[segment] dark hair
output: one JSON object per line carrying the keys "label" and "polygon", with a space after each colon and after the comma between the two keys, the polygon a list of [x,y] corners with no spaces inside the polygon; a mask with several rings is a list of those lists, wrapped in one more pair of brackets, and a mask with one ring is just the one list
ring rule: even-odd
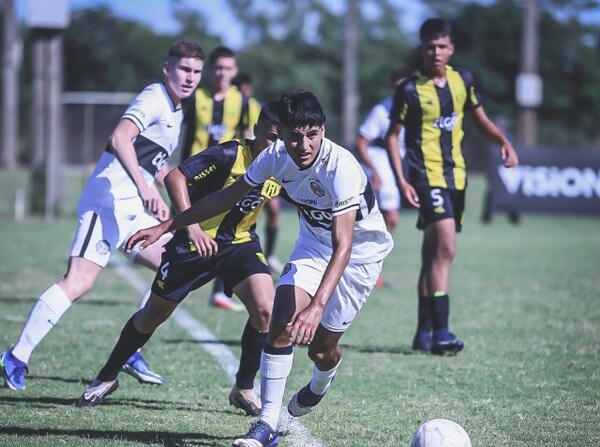
{"label": "dark hair", "polygon": [[252,84],[252,80],[250,75],[248,73],[244,72],[239,72],[232,80],[232,84],[238,87],[248,84]]}
{"label": "dark hair", "polygon": [[277,126],[279,122],[278,108],[279,104],[277,101],[272,101],[262,106],[257,122],[258,125]]}
{"label": "dark hair", "polygon": [[390,77],[390,82],[392,85],[396,85],[399,81],[408,77],[411,75],[411,71],[402,67],[391,72]]}
{"label": "dark hair", "polygon": [[174,43],[169,47],[168,54],[168,59],[170,62],[174,60],[179,60],[183,58],[192,58],[197,59],[204,60],[204,53],[202,49],[198,45],[194,43],[189,41],[182,40]]}
{"label": "dark hair", "polygon": [[209,56],[209,63],[212,67],[216,63],[217,59],[224,57],[229,58],[235,58],[236,56],[235,52],[229,48],[224,46],[215,47],[211,52]]}
{"label": "dark hair", "polygon": [[312,93],[304,90],[298,89],[284,94],[280,97],[278,105],[279,123],[287,127],[314,126],[321,126],[326,122],[326,117],[316,96]]}
{"label": "dark hair", "polygon": [[452,38],[452,30],[451,26],[449,22],[443,19],[439,18],[430,18],[425,20],[421,26],[420,31],[420,38],[421,42],[425,42],[443,37],[448,37]]}

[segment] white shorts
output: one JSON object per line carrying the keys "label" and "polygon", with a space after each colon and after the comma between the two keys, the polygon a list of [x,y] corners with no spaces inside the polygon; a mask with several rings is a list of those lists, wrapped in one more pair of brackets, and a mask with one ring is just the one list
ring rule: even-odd
{"label": "white shorts", "polygon": [[[153,226],[159,223],[157,219],[144,212],[135,215],[122,213],[107,208],[81,203],[78,210],[78,226],[75,233],[70,253],[71,257],[82,257],[97,264],[102,267],[106,266],[113,252],[119,249],[124,253],[124,246],[129,237],[139,230]],[[125,254],[131,262],[139,252],[138,245],[130,254]]]}
{"label": "white shorts", "polygon": [[[378,203],[380,209],[384,211],[391,210],[399,210],[401,202],[399,190],[392,170],[386,150],[382,148],[377,148],[369,147],[368,152],[371,162],[376,170],[381,180],[381,185],[379,191],[375,192]],[[368,169],[366,171],[370,179],[371,175]]]}
{"label": "white shorts", "polygon": [[[372,263],[356,263],[350,262],[344,272],[336,288],[327,303],[320,323],[328,330],[334,332],[342,332],[346,331],[367,300],[382,270],[383,260]],[[291,259],[286,265],[277,285],[292,285],[306,291],[311,297],[315,295],[328,263],[324,258],[315,258],[314,254],[306,253],[305,257],[295,249]]]}

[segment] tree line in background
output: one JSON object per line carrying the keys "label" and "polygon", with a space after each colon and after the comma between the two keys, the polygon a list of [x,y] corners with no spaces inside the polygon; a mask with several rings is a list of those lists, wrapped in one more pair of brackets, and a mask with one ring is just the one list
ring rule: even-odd
{"label": "tree line in background", "polygon": [[[327,8],[325,0],[270,1],[268,12],[264,10],[265,2],[246,0],[228,0],[240,23],[229,26],[240,27],[246,41],[238,53],[240,69],[251,74],[257,98],[263,101],[277,99],[282,92],[294,88],[303,88],[313,91],[321,99],[328,116],[328,134],[335,139],[340,135],[343,74],[344,15]],[[157,34],[145,25],[118,17],[105,7],[74,11],[64,39],[64,88],[68,91],[138,91],[144,86],[161,78],[161,64],[168,47],[174,40],[185,38],[197,41],[207,53],[221,42],[220,38],[207,32],[206,19],[199,10],[190,10],[171,0],[182,30],[176,35]],[[539,70],[544,82],[544,99],[538,112],[540,145],[569,148],[600,148],[600,34],[600,26],[582,24],[575,15],[559,20],[550,12],[589,6],[589,1],[566,2],[555,0],[545,5],[540,20]],[[505,117],[509,131],[513,128],[517,110],[514,98],[515,79],[519,71],[522,3],[514,0],[498,0],[490,5],[454,0],[439,2],[427,0],[433,15],[440,15],[450,20],[454,27],[455,53],[452,64],[469,68],[474,74],[483,93],[489,115]],[[418,68],[417,36],[408,34],[401,28],[399,18],[402,12],[395,0],[371,0],[360,4],[370,3],[370,13],[357,14],[358,56],[359,118],[363,118],[373,104],[391,93],[388,80],[390,72],[399,67]],[[21,88],[22,132],[26,135],[31,94],[31,41],[28,29],[23,28],[24,54]],[[20,157],[27,162],[27,153]]]}

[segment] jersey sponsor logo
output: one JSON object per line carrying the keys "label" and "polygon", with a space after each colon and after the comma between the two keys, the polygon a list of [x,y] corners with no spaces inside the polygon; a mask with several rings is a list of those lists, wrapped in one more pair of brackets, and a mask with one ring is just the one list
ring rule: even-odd
{"label": "jersey sponsor logo", "polygon": [[310,205],[316,205],[317,203],[317,199],[307,198],[297,198],[296,201],[303,204]]}
{"label": "jersey sponsor logo", "polygon": [[325,190],[320,184],[317,180],[311,180],[309,184],[311,190],[315,195],[319,197],[323,197],[325,194]]}
{"label": "jersey sponsor logo", "polygon": [[456,125],[457,121],[457,113],[453,112],[450,116],[442,117],[437,118],[434,122],[434,127],[446,131],[451,132]]}
{"label": "jersey sponsor logo", "polygon": [[205,178],[209,175],[217,170],[216,165],[213,164],[202,171],[194,176],[194,180],[198,181]]}
{"label": "jersey sponsor logo", "polygon": [[244,214],[250,213],[253,210],[260,206],[266,199],[262,196],[246,196],[237,203],[238,209]]}
{"label": "jersey sponsor logo", "polygon": [[300,206],[300,208],[307,221],[311,226],[323,228],[329,230],[331,227],[333,218],[331,211],[327,210],[323,210],[312,208],[305,206]]}
{"label": "jersey sponsor logo", "polygon": [[282,178],[282,183],[289,183],[293,181],[293,179],[288,179],[290,180]]}
{"label": "jersey sponsor logo", "polygon": [[96,252],[100,255],[105,255],[109,252],[110,248],[110,243],[106,240],[101,240],[96,243],[95,248]]}
{"label": "jersey sponsor logo", "polygon": [[351,197],[343,200],[338,200],[334,203],[333,207],[334,209],[341,208],[345,207],[346,206],[350,203],[355,200],[354,196]]}

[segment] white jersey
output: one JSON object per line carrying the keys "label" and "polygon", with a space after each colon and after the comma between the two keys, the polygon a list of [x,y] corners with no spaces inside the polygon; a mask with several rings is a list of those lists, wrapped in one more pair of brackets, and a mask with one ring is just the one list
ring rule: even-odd
{"label": "white jersey", "polygon": [[333,218],[353,210],[357,210],[351,259],[355,262],[377,262],[385,257],[393,247],[391,236],[387,231],[372,190],[363,170],[350,152],[324,137],[319,153],[311,166],[301,170],[288,155],[283,142],[279,140],[262,152],[250,166],[244,177],[250,185],[258,185],[273,176],[282,187],[281,196],[293,203],[300,211],[300,226],[297,244],[315,248],[316,253],[322,256],[330,255],[332,248],[331,228]]}
{"label": "white jersey", "polygon": [[[148,184],[152,185],[159,170],[177,148],[183,115],[181,107],[176,107],[169,96],[165,86],[161,83],[155,83],[146,87],[129,105],[122,117],[130,120],[140,129],[140,133],[133,142],[140,169]],[[145,211],[136,186],[110,148],[108,146],[101,156],[94,171],[91,175],[80,199],[80,204],[88,203],[134,215]]]}
{"label": "white jersey", "polygon": [[[369,148],[373,148],[381,150],[385,150],[385,136],[390,124],[390,115],[393,99],[392,97],[388,97],[374,106],[359,128],[359,134],[369,140]],[[404,127],[399,135],[399,144],[401,157],[404,158],[405,153],[404,140],[403,135]]]}

